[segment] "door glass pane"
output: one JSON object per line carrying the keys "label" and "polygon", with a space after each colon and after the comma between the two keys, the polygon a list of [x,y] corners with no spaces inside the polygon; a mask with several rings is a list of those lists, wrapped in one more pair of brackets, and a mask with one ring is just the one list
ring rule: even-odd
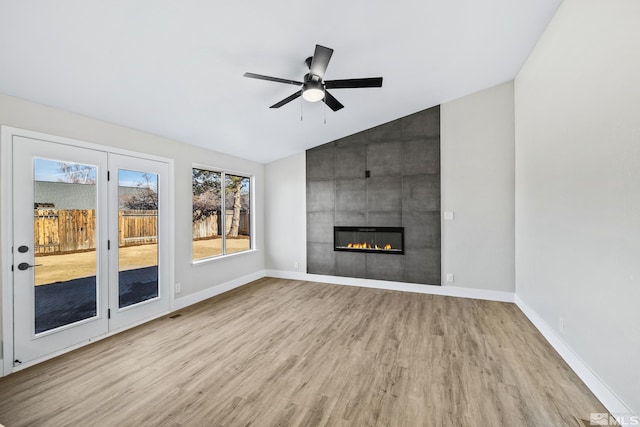
{"label": "door glass pane", "polygon": [[158,174],[119,169],[118,173],[119,225],[118,259],[119,269],[119,309],[158,297]]}
{"label": "door glass pane", "polygon": [[35,304],[35,334],[40,333],[97,316],[97,287],[96,274],[97,268],[96,243],[96,166],[38,158],[34,158],[34,246],[35,264],[40,266],[34,267],[35,288],[34,292]]}

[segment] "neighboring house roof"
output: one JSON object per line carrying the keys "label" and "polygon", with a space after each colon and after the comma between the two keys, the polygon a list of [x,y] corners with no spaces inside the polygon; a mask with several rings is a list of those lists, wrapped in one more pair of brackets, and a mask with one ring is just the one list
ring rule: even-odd
{"label": "neighboring house roof", "polygon": [[[88,210],[95,209],[96,201],[96,186],[87,184],[77,184],[61,182],[35,181],[35,204],[53,204],[53,209],[77,209]],[[120,208],[123,208],[122,203],[123,197],[136,194],[144,190],[137,187],[119,187]]]}
{"label": "neighboring house roof", "polygon": [[96,186],[87,184],[78,184],[59,182],[35,181],[35,203],[53,203],[55,209],[81,209],[86,210],[95,209],[96,205]]}

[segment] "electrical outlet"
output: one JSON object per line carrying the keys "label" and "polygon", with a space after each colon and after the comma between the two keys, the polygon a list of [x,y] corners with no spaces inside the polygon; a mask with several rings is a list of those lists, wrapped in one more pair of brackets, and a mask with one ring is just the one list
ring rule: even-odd
{"label": "electrical outlet", "polygon": [[455,282],[454,281],[454,274],[450,273],[447,273],[446,276],[446,282],[451,283]]}
{"label": "electrical outlet", "polygon": [[300,262],[296,261],[294,263],[294,268],[297,272],[299,269],[299,263]]}
{"label": "electrical outlet", "polygon": [[176,283],[175,286],[175,293],[177,294],[181,292],[181,283]]}
{"label": "electrical outlet", "polygon": [[566,333],[565,332],[565,322],[563,317],[560,317],[559,320],[559,332],[562,334]]}

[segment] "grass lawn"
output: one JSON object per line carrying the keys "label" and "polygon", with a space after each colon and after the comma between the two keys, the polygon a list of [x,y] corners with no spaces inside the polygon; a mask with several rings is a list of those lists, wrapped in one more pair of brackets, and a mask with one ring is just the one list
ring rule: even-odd
{"label": "grass lawn", "polygon": [[[35,268],[35,275],[36,285],[66,281],[72,279],[96,275],[96,256],[95,251],[68,254],[40,256],[36,257],[35,264],[43,264]],[[129,270],[157,265],[157,244],[148,244],[147,245],[133,246],[119,248],[119,271]],[[193,256],[198,259],[222,253],[222,239],[216,239],[198,240],[193,242]],[[241,252],[250,248],[250,239],[245,236],[237,238],[227,238],[227,253]]]}

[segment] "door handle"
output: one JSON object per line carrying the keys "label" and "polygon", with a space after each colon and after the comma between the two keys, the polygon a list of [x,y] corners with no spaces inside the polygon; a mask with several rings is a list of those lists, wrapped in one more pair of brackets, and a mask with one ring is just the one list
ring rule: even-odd
{"label": "door handle", "polygon": [[31,265],[25,262],[18,264],[18,269],[23,271],[28,269],[29,268],[38,267],[36,266],[41,266],[44,264],[39,264]]}

